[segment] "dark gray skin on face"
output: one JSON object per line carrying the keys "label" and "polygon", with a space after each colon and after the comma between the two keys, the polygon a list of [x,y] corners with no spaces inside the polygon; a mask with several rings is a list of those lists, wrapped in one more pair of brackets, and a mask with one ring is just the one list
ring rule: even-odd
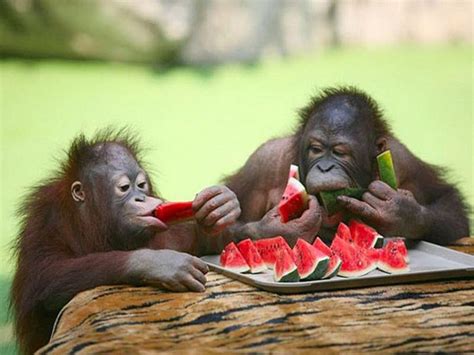
{"label": "dark gray skin on face", "polygon": [[371,180],[372,163],[370,158],[375,157],[375,144],[366,144],[374,140],[372,131],[366,127],[361,116],[363,113],[346,99],[342,97],[337,97],[321,107],[311,118],[304,131],[300,147],[300,167],[302,178],[309,193],[314,195],[322,191],[361,186],[367,187]]}
{"label": "dark gray skin on face", "polygon": [[84,189],[83,193],[87,195],[89,190],[93,196],[90,201],[86,198],[80,209],[85,214],[89,209],[89,205],[98,203],[104,208],[96,212],[109,216],[107,223],[113,228],[114,238],[111,242],[114,249],[128,250],[144,246],[157,233],[167,228],[161,221],[153,217],[152,213],[158,204],[162,203],[162,200],[151,196],[149,177],[126,148],[114,143],[110,143],[105,146],[97,146],[99,158],[90,169],[85,169],[84,184]]}

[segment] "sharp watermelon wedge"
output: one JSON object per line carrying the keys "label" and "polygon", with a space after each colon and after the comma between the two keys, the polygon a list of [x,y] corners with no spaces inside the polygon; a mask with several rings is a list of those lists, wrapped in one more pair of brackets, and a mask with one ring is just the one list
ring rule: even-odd
{"label": "sharp watermelon wedge", "polygon": [[351,234],[351,232],[348,226],[342,222],[340,223],[339,224],[336,233],[339,237],[348,242],[353,243],[354,243],[354,240]]}
{"label": "sharp watermelon wedge", "polygon": [[366,249],[373,248],[379,248],[383,246],[383,238],[376,230],[361,222],[353,219],[349,223],[350,233],[354,242],[359,246]]}
{"label": "sharp watermelon wedge", "polygon": [[261,257],[263,261],[267,267],[273,269],[275,265],[278,253],[281,249],[285,249],[286,251],[291,253],[291,249],[283,237],[278,236],[276,237],[257,240],[254,243],[254,244]]}
{"label": "sharp watermelon wedge", "polygon": [[169,202],[163,203],[157,206],[154,212],[154,216],[162,221],[166,224],[171,224],[180,223],[192,219],[194,216],[194,212],[192,208],[192,201],[187,202]]}
{"label": "sharp watermelon wedge", "polygon": [[300,180],[299,175],[299,169],[297,165],[291,164],[290,167],[289,178],[294,178],[298,180]]}
{"label": "sharp watermelon wedge", "polygon": [[257,273],[262,272],[267,269],[267,268],[255,246],[250,239],[246,239],[236,244],[240,252],[249,266],[251,273]]}
{"label": "sharp watermelon wedge", "polygon": [[338,275],[345,277],[355,277],[364,275],[373,270],[377,267],[377,261],[369,256],[363,249],[354,244],[347,241],[336,235],[332,241],[331,248],[342,260],[342,264]]}
{"label": "sharp watermelon wedge", "polygon": [[276,263],[275,262],[274,277],[275,281],[280,282],[295,282],[299,281],[299,276],[297,267],[293,259],[292,250],[288,251],[284,248],[279,250]]}
{"label": "sharp watermelon wedge", "polygon": [[409,271],[409,267],[407,263],[408,253],[405,245],[402,239],[396,240],[389,240],[385,246],[380,250],[379,259],[377,265],[379,269],[385,272],[390,273],[398,273],[405,272]]}
{"label": "sharp watermelon wedge", "polygon": [[290,176],[288,183],[284,192],[281,200],[278,206],[278,210],[281,217],[281,220],[284,224],[290,220],[300,217],[304,210],[306,210],[308,206],[308,195],[303,185],[296,179]]}
{"label": "sharp watermelon wedge", "polygon": [[249,271],[250,268],[244,258],[235,244],[236,243],[230,242],[225,248],[222,252],[220,256],[220,262],[221,266],[225,268],[234,272],[240,273]]}
{"label": "sharp watermelon wedge", "polygon": [[326,273],[328,269],[329,261],[329,256],[328,256],[314,247],[303,239],[298,239],[293,250],[294,259],[298,270],[299,275],[301,280],[314,280],[321,279]]}
{"label": "sharp watermelon wedge", "polygon": [[339,256],[334,253],[319,237],[317,237],[313,244],[313,248],[314,247],[326,255],[330,258],[328,268],[323,278],[330,278],[334,276],[339,272],[342,262],[342,261]]}

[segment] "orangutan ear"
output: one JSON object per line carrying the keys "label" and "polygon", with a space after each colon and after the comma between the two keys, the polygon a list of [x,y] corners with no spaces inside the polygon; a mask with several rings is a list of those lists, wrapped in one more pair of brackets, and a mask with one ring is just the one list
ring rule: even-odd
{"label": "orangutan ear", "polygon": [[71,186],[71,194],[74,201],[79,202],[84,202],[85,200],[85,193],[83,189],[82,184],[80,181],[75,181]]}
{"label": "orangutan ear", "polygon": [[381,137],[376,140],[377,155],[387,150],[387,140],[385,137]]}

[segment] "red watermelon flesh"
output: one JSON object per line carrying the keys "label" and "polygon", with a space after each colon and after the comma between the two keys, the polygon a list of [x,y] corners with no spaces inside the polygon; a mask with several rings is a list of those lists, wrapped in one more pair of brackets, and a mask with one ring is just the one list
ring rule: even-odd
{"label": "red watermelon flesh", "polygon": [[383,238],[376,230],[365,224],[359,221],[355,220],[351,220],[349,223],[349,228],[352,238],[356,244],[365,249],[372,248],[378,248],[382,247],[383,243]]}
{"label": "red watermelon flesh", "polygon": [[314,280],[321,279],[326,273],[328,268],[329,260],[329,256],[315,248],[309,243],[302,239],[298,239],[293,250],[294,259],[298,270],[299,275],[301,280]]}
{"label": "red watermelon flesh", "polygon": [[290,167],[289,178],[294,178],[298,180],[299,180],[299,169],[297,165],[291,164]]}
{"label": "red watermelon flesh", "polygon": [[[403,248],[406,251],[406,249],[402,240],[397,241],[390,241],[380,250],[379,259],[377,265],[379,269],[385,272],[390,273],[396,273],[405,272],[409,271],[409,267],[406,259],[408,254],[404,255]],[[403,243],[403,247],[400,244]]]}
{"label": "red watermelon flesh", "polygon": [[250,268],[244,258],[235,244],[236,243],[230,242],[225,248],[222,252],[220,256],[220,262],[221,266],[225,268],[234,272],[240,273],[249,271]]}
{"label": "red watermelon flesh", "polygon": [[295,282],[299,281],[299,276],[297,267],[294,261],[291,249],[289,251],[285,248],[283,248],[278,251],[274,271],[274,277],[275,281],[280,282]]}
{"label": "red watermelon flesh", "polygon": [[194,216],[194,212],[192,208],[192,201],[187,202],[169,202],[163,203],[157,206],[154,212],[154,216],[162,221],[166,224],[171,224],[183,222],[192,219]]}
{"label": "red watermelon flesh", "polygon": [[313,247],[320,251],[329,257],[329,263],[328,268],[325,275],[324,274],[323,278],[330,278],[334,276],[339,272],[342,262],[342,261],[339,256],[334,253],[318,236],[315,241],[313,243]]}
{"label": "red watermelon flesh", "polygon": [[351,232],[348,226],[342,222],[340,222],[337,229],[336,234],[345,241],[353,243],[354,241],[354,239],[352,237]]}
{"label": "red watermelon flesh", "polygon": [[273,269],[275,265],[278,253],[282,249],[284,249],[291,254],[291,249],[288,245],[284,238],[280,236],[276,237],[257,240],[254,243],[254,244],[263,261],[267,267]]}
{"label": "red watermelon flesh", "polygon": [[307,209],[308,205],[308,195],[303,185],[295,178],[291,177],[289,180],[284,192],[281,200],[278,206],[278,210],[281,217],[281,220],[284,224],[290,220],[300,217],[303,212]]}
{"label": "red watermelon flesh", "polygon": [[389,239],[386,244],[386,247],[395,248],[396,248],[398,252],[402,255],[407,263],[409,262],[408,250],[403,239],[397,238],[393,238],[395,239]]}
{"label": "red watermelon flesh", "polygon": [[262,272],[267,269],[260,255],[252,241],[249,239],[245,239],[237,244],[238,249],[246,261],[250,268],[250,273],[257,273]]}
{"label": "red watermelon flesh", "polygon": [[348,242],[337,235],[336,235],[331,244],[331,249],[342,259],[342,264],[338,274],[339,276],[348,277],[355,277],[364,275],[375,269],[377,265],[377,261],[370,257],[365,250],[352,243]]}

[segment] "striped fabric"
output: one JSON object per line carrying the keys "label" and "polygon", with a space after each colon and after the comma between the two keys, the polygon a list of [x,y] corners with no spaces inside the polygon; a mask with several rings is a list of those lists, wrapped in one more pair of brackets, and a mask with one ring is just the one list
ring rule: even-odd
{"label": "striped fabric", "polygon": [[208,273],[207,291],[203,293],[171,293],[148,287],[141,288],[125,286],[101,287],[81,293],[66,306],[60,315],[50,343],[39,350],[40,354],[88,353],[107,352],[132,353],[158,350],[162,351],[210,353],[231,351],[260,352],[296,349],[329,352],[427,352],[437,351],[460,352],[474,352],[474,280],[461,280],[399,285],[293,295],[279,295],[261,291],[213,272]]}

